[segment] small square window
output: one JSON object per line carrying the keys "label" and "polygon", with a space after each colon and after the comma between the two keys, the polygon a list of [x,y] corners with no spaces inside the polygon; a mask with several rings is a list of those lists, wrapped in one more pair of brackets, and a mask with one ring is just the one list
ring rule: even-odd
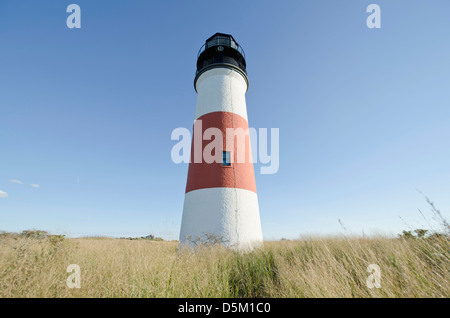
{"label": "small square window", "polygon": [[229,151],[223,151],[223,157],[222,166],[231,166],[230,153]]}

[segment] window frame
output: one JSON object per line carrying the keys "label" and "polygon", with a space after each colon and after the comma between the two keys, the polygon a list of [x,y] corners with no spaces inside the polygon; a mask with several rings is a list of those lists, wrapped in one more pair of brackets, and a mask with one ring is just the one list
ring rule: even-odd
{"label": "window frame", "polygon": [[[222,153],[222,159],[221,166],[227,168],[232,167],[232,164],[231,159],[232,153],[231,151],[227,151],[223,150]],[[228,154],[228,158],[227,158],[227,154]],[[228,161],[226,160],[227,159],[228,159]]]}

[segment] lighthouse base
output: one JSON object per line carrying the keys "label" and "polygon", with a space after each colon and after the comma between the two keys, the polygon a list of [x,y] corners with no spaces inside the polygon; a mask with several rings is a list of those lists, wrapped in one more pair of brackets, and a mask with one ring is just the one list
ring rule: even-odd
{"label": "lighthouse base", "polygon": [[261,227],[257,194],[252,191],[235,188],[227,188],[208,188],[191,191],[186,193],[185,197],[182,221],[180,235],[180,245],[194,246],[204,243],[219,243],[235,249],[246,250],[262,245],[263,240]]}

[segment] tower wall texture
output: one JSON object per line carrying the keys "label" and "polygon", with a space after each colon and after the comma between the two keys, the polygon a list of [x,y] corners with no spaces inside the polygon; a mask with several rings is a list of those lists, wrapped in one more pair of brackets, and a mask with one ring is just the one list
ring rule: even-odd
{"label": "tower wall texture", "polygon": [[[246,79],[238,72],[232,69],[223,67],[217,67],[206,71],[196,80],[196,88],[198,95],[194,123],[194,131],[183,212],[180,236],[180,244],[186,243],[190,245],[206,241],[213,242],[217,240],[227,246],[240,249],[247,249],[262,243],[262,235],[254,171],[251,155],[251,148],[249,135],[245,136],[245,144],[239,144],[238,137],[232,136],[227,138],[227,128],[241,129],[248,132],[248,126],[245,96],[248,87]],[[198,142],[207,128],[218,128],[222,133],[223,151],[228,151],[233,160],[230,166],[222,166],[222,161],[210,163],[205,162],[203,156],[200,163],[194,156],[194,152],[203,154],[203,150],[212,141],[204,140],[201,146]],[[242,161],[242,151],[245,151],[245,160]]]}

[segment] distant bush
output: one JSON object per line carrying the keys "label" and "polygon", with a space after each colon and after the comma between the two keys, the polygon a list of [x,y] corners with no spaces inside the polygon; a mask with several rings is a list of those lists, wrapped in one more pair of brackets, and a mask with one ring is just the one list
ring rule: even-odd
{"label": "distant bush", "polygon": [[49,235],[50,234],[46,231],[38,230],[24,230],[20,235],[21,237],[30,238],[47,238]]}
{"label": "distant bush", "polygon": [[153,236],[155,235],[150,234],[150,235],[143,237],[145,236],[137,237],[120,237],[120,239],[133,240],[146,240],[159,241],[163,241],[165,240],[159,237]]}
{"label": "distant bush", "polygon": [[35,239],[47,239],[53,242],[61,241],[65,239],[65,235],[57,234],[59,235],[54,235],[50,234],[46,231],[40,230],[24,230],[20,233],[2,231],[0,231],[0,238],[12,238],[16,239],[20,238]]}

